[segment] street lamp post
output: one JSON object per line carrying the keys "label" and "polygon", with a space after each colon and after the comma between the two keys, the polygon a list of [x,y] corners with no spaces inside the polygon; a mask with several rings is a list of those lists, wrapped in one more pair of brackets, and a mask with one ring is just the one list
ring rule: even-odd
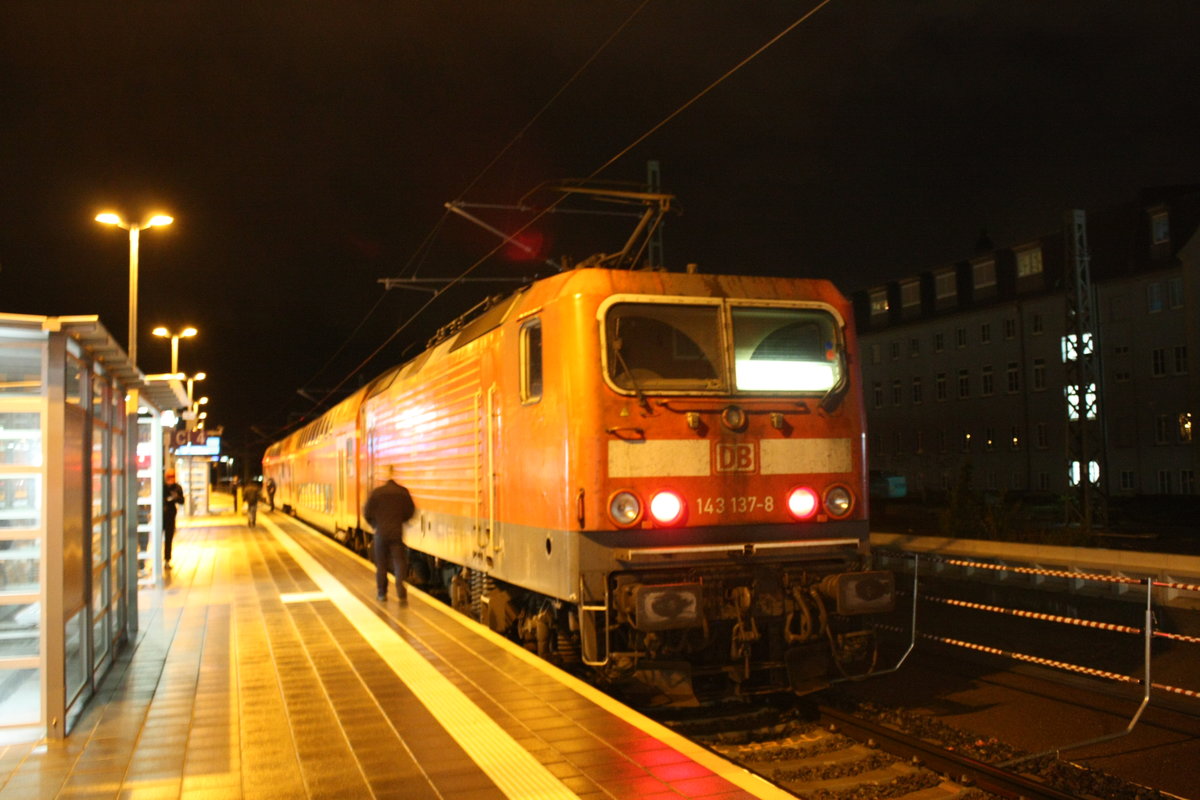
{"label": "street lamp post", "polygon": [[193,401],[193,392],[194,382],[203,380],[207,377],[205,372],[199,372],[186,378],[187,384],[187,393],[189,408],[190,408]]}
{"label": "street lamp post", "polygon": [[171,342],[171,373],[178,373],[178,347],[179,339],[194,336],[199,332],[193,327],[189,326],[177,334],[171,332],[166,328],[161,326],[153,329],[152,334],[159,337],[170,338]]}
{"label": "street lamp post", "polygon": [[174,221],[171,216],[159,214],[152,216],[146,223],[140,224],[125,223],[116,213],[107,212],[96,215],[95,220],[105,224],[115,225],[129,231],[130,252],[129,265],[129,319],[127,348],[130,362],[136,369],[137,329],[138,243],[140,231],[151,227],[169,225]]}

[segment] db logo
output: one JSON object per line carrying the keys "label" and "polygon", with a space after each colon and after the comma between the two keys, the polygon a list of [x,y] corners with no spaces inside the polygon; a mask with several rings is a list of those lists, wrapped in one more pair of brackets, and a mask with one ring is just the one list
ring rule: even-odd
{"label": "db logo", "polygon": [[729,444],[719,442],[716,446],[717,462],[717,472],[754,472],[756,468],[756,451],[754,443]]}

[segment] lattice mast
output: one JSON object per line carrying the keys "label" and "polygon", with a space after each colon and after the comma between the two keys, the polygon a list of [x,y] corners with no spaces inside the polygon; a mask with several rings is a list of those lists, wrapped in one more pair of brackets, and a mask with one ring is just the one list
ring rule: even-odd
{"label": "lattice mast", "polygon": [[1102,481],[1104,465],[1101,414],[1098,389],[1100,374],[1093,308],[1093,296],[1086,231],[1086,215],[1083,210],[1075,209],[1066,213],[1064,236],[1066,244],[1067,281],[1066,302],[1066,327],[1063,345],[1066,378],[1067,422],[1067,464],[1071,489],[1067,496],[1067,522],[1079,525],[1085,531],[1107,523],[1107,502]]}

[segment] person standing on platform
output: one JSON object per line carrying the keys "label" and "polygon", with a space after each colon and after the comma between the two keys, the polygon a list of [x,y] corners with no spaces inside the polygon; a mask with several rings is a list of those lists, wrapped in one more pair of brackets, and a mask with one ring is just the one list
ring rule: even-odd
{"label": "person standing on platform", "polygon": [[405,581],[408,569],[407,553],[403,541],[403,526],[414,516],[415,506],[409,491],[394,480],[394,468],[390,466],[386,469],[387,480],[371,492],[364,508],[364,517],[373,530],[373,554],[376,567],[377,600],[386,602],[388,566],[392,565],[398,598],[402,606],[408,602]]}
{"label": "person standing on platform", "polygon": [[258,484],[252,481],[246,485],[243,494],[243,499],[246,507],[246,511],[248,518],[248,527],[252,528],[256,528],[256,521],[257,507],[259,500],[260,492]]}
{"label": "person standing on platform", "polygon": [[273,512],[275,509],[274,498],[276,491],[276,484],[273,478],[269,477],[265,484],[265,488],[269,504],[269,510]]}
{"label": "person standing on platform", "polygon": [[178,507],[185,502],[185,496],[183,488],[176,480],[176,472],[167,470],[163,490],[163,518],[164,566],[170,568],[172,559],[172,548],[175,532]]}

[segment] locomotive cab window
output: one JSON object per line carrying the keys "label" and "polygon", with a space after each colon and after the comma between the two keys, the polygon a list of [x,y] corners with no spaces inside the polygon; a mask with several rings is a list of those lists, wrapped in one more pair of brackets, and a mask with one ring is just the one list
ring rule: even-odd
{"label": "locomotive cab window", "polygon": [[812,309],[733,307],[731,315],[733,327],[735,384],[738,391],[828,392],[840,384],[843,370],[836,323],[828,313]]}
{"label": "locomotive cab window", "polygon": [[714,391],[723,387],[721,362],[719,307],[714,305],[651,304],[647,303],[616,303],[608,309],[605,322],[607,366],[611,380],[619,388],[632,391],[661,390],[684,391]]}
{"label": "locomotive cab window", "polygon": [[540,401],[543,391],[542,329],[540,319],[533,319],[524,323],[521,328],[520,341],[521,399],[524,404],[531,404]]}

